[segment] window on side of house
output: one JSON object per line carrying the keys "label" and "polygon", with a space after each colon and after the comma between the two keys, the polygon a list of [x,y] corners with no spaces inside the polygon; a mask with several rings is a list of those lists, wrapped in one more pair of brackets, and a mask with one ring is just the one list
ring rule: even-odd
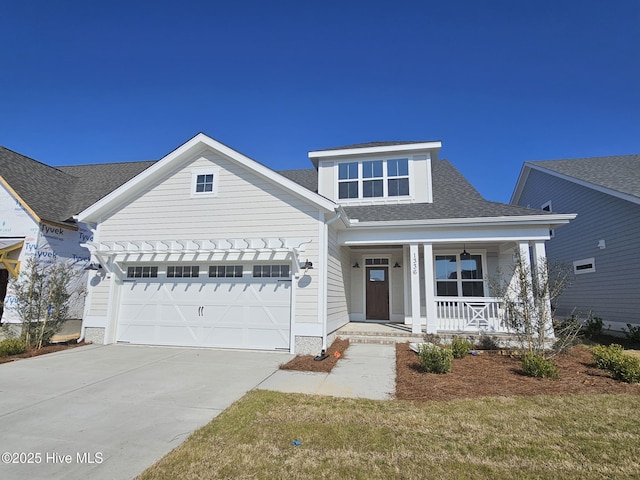
{"label": "window on side of house", "polygon": [[372,197],[382,197],[384,193],[383,165],[383,161],[366,161],[362,162],[363,192],[363,197],[367,198]]}
{"label": "window on side of house", "polygon": [[172,278],[184,278],[199,277],[199,266],[167,266],[167,277]]}
{"label": "window on side of house", "polygon": [[158,274],[158,266],[137,266],[133,267],[127,267],[127,278],[157,278]]}
{"label": "window on side of house", "polygon": [[200,174],[196,176],[195,193],[213,193],[213,187],[214,177],[213,173],[209,174]]}
{"label": "window on side of house", "polygon": [[410,196],[409,161],[408,157],[399,159],[373,160],[367,160],[352,162],[344,162],[338,163],[338,198],[343,200]]}
{"label": "window on side of house", "polygon": [[435,260],[436,286],[436,296],[445,296],[484,297],[484,285],[481,255],[471,255],[467,258],[461,259],[459,255],[452,255],[436,255]]}
{"label": "window on side of house", "polygon": [[359,198],[358,177],[359,179],[359,166],[358,162],[350,162],[348,163],[340,163],[338,167],[338,178],[339,198],[344,199]]}
{"label": "window on side of house", "polygon": [[209,277],[222,278],[241,278],[243,275],[243,267],[240,265],[213,265],[209,267]]}
{"label": "window on side of house", "polygon": [[392,160],[388,160],[387,164],[388,178],[388,196],[405,196],[409,195],[409,182],[408,163],[408,159],[396,159]]}
{"label": "window on side of house", "polygon": [[211,196],[217,196],[219,169],[216,167],[207,168],[206,166],[202,168],[194,168],[191,172],[192,180],[191,193],[192,197]]}
{"label": "window on side of house", "polygon": [[290,278],[290,265],[254,265],[253,270],[253,278]]}

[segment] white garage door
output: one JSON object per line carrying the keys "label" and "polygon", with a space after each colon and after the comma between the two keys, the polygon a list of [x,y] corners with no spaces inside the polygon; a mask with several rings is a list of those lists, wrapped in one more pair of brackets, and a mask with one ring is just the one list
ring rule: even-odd
{"label": "white garage door", "polygon": [[121,290],[117,337],[118,341],[139,344],[260,349],[289,349],[291,297],[291,281],[283,278],[256,278],[246,270],[242,278],[164,278],[161,274],[156,278],[137,278],[124,283]]}

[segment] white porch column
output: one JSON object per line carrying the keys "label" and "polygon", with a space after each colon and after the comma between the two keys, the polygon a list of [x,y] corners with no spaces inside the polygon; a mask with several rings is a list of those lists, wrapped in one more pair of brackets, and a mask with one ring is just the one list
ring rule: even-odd
{"label": "white porch column", "polygon": [[[531,271],[538,276],[537,280],[541,286],[549,282],[546,260],[546,250],[544,242],[535,242],[533,246],[533,255],[534,267]],[[554,338],[554,333],[552,319],[551,301],[549,296],[546,297],[544,308],[546,320],[545,325],[545,335],[550,338]]]}
{"label": "white porch column", "polygon": [[419,250],[417,244],[411,244],[409,253],[410,261],[409,269],[410,268],[411,313],[412,317],[412,333],[421,333],[420,314],[420,295],[419,272]]}
{"label": "white porch column", "polygon": [[438,324],[434,285],[433,283],[435,278],[434,269],[433,246],[429,243],[423,244],[424,250],[425,293],[426,330],[427,333],[437,333]]}

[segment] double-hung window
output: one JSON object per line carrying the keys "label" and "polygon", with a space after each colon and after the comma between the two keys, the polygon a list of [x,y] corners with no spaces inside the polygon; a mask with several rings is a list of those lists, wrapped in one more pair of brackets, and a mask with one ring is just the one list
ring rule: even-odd
{"label": "double-hung window", "polygon": [[348,163],[340,163],[338,175],[339,181],[339,198],[344,199],[355,198],[359,198],[358,178],[359,178],[359,162],[350,162]]}
{"label": "double-hung window", "polygon": [[436,267],[436,290],[437,296],[449,296],[480,297],[484,297],[484,285],[482,263],[482,255],[472,255],[462,257],[455,255],[436,255],[435,259]]}
{"label": "double-hung window", "polygon": [[408,159],[387,160],[388,180],[388,196],[404,196],[409,195],[409,182],[408,163]]}
{"label": "double-hung window", "polygon": [[382,197],[384,188],[383,169],[383,161],[362,161],[363,193],[363,197],[367,198],[370,197]]}
{"label": "double-hung window", "polygon": [[351,162],[343,162],[338,164],[338,199],[362,199],[409,196],[410,192],[409,169],[409,158],[377,160],[367,160]]}

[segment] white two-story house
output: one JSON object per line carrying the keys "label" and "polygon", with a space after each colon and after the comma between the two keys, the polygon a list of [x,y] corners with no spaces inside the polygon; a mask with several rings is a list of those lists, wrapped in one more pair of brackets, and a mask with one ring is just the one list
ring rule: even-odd
{"label": "white two-story house", "polygon": [[393,322],[411,325],[412,332],[500,332],[506,330],[497,299],[493,298],[488,279],[500,272],[510,272],[516,252],[535,262],[544,257],[549,231],[569,222],[574,217],[486,201],[448,161],[438,159],[441,141],[369,143],[309,152],[313,168],[276,172],[203,134],[199,134],[79,214],[76,219],[93,227],[93,241],[86,244],[99,268],[90,279],[83,328],[85,338],[98,342],[262,349],[280,349],[296,353],[317,353],[330,343],[337,329],[350,322]]}

